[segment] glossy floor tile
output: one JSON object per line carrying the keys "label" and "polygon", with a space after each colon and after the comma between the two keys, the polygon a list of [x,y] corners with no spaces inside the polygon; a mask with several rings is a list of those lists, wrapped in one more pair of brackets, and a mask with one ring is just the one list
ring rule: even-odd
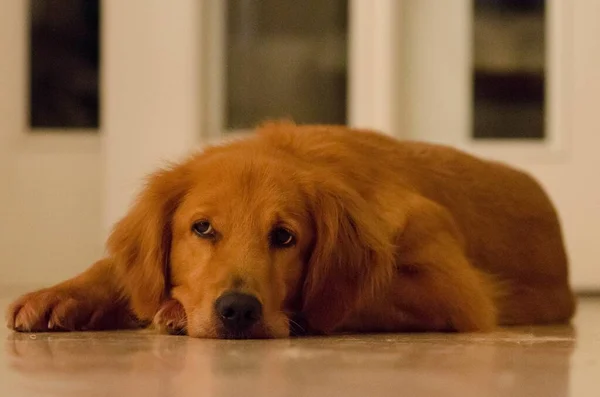
{"label": "glossy floor tile", "polygon": [[[600,396],[600,298],[580,300],[579,311],[572,327],[510,329],[488,334],[433,334],[371,335],[260,341],[197,340],[188,337],[156,335],[149,331],[87,333],[17,334],[2,328],[0,338],[4,345],[0,352],[0,396],[148,396],[316,396],[410,396],[513,396],[545,397],[562,396]],[[2,311],[14,295],[0,298]]]}

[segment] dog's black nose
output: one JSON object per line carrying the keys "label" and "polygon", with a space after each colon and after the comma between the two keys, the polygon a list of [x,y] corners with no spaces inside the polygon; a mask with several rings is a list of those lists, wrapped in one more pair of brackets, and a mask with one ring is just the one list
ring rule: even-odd
{"label": "dog's black nose", "polygon": [[262,315],[262,306],[256,297],[248,294],[238,293],[225,293],[218,298],[215,303],[215,310],[220,320],[227,331],[234,332],[242,332],[247,330],[252,326],[259,321]]}

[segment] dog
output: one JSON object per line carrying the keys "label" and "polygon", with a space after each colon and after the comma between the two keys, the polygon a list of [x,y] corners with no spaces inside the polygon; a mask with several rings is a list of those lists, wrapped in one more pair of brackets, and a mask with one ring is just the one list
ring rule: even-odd
{"label": "dog", "polygon": [[401,141],[373,131],[326,125],[297,125],[290,122],[270,122],[257,127],[256,134],[225,144],[212,146],[152,175],[129,212],[116,225],[107,242],[107,256],[78,276],[54,286],[22,296],[8,308],[7,327],[24,332],[134,328],[151,324],[163,332],[182,333],[201,338],[283,338],[291,335],[378,332],[486,332],[499,326],[568,323],[575,311],[575,299],[569,284],[568,263],[557,213],[546,193],[531,176],[502,164],[478,158],[446,146],[420,142]]}

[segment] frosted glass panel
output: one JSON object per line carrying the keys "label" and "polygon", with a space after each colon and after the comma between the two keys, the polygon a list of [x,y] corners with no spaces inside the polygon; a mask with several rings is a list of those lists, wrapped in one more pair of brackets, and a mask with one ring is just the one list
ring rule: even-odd
{"label": "frosted glass panel", "polygon": [[99,0],[30,0],[29,49],[30,79],[29,83],[30,97],[29,120],[34,132],[39,128],[57,128],[62,130],[72,128],[97,128],[99,124],[99,55],[100,41],[99,25],[100,5]]}
{"label": "frosted glass panel", "polygon": [[474,27],[473,31],[474,49],[474,60],[473,77],[474,85],[473,134],[474,138],[543,139],[545,135],[545,22],[545,0],[474,0]]}
{"label": "frosted glass panel", "polygon": [[268,118],[289,118],[302,123],[346,123],[347,71],[347,33],[348,21],[346,0],[260,0],[227,0],[227,23],[225,60],[226,66],[226,78],[225,125],[228,130],[249,128]]}

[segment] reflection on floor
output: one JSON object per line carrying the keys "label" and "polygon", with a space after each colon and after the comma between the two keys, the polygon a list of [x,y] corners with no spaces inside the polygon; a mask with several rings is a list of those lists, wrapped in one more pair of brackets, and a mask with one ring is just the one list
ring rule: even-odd
{"label": "reflection on floor", "polygon": [[[4,345],[0,352],[0,387],[2,396],[234,396],[399,396],[529,396],[598,396],[600,387],[600,299],[587,298],[580,301],[579,311],[572,327],[508,329],[489,334],[438,334],[368,335],[280,340],[250,341],[199,340],[186,337],[157,335],[147,331],[89,333],[15,334],[5,329],[0,330],[0,339]],[[3,310],[14,295],[0,299]]]}

